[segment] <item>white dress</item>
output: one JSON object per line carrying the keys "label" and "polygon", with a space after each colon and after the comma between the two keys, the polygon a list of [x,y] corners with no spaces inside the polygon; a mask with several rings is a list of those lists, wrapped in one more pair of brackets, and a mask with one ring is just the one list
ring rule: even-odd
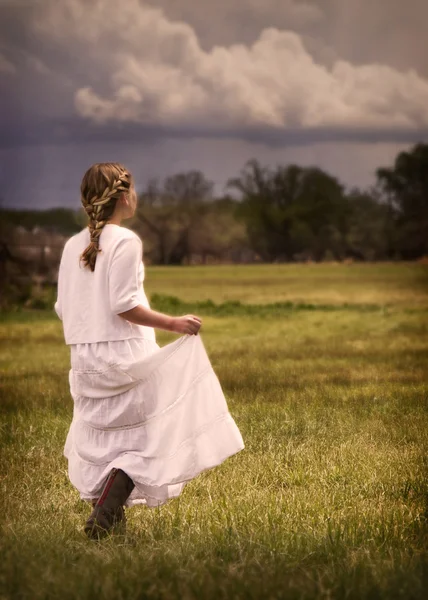
{"label": "white dress", "polygon": [[219,381],[210,363],[200,335],[186,335],[160,348],[156,342],[148,339],[133,339],[71,345],[70,389],[74,402],[74,413],[64,450],[67,459],[70,480],[80,493],[81,499],[90,500],[99,496],[105,480],[113,467],[120,468],[130,476],[136,486],[125,505],[144,504],[150,507],[158,506],[181,493],[186,483],[202,472],[218,465],[226,459],[244,448],[244,442],[237,426],[229,412]]}
{"label": "white dress", "polygon": [[139,305],[150,307],[144,291],[144,265],[142,261],[142,241],[134,232],[114,224],[107,224],[101,232],[99,253],[94,273],[81,265],[79,258],[91,239],[86,228],[68,240],[63,250],[58,277],[58,294],[55,310],[63,323],[65,340],[71,349],[70,391],[74,401],[74,413],[64,450],[68,463],[69,477],[82,499],[90,500],[98,497],[112,467],[123,469],[136,485],[127,502],[128,506],[139,503],[157,506],[180,494],[186,483],[203,471],[216,466],[245,447],[242,437],[229,411],[219,382],[212,368],[200,336],[183,336],[161,348],[157,344],[153,327],[133,325],[118,315]]}

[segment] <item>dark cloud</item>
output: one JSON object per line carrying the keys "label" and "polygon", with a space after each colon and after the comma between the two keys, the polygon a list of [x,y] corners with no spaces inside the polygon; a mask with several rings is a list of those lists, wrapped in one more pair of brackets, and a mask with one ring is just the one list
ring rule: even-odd
{"label": "dark cloud", "polygon": [[76,117],[66,119],[50,120],[25,119],[19,122],[3,123],[0,129],[0,148],[7,149],[22,146],[35,146],[49,144],[64,146],[77,143],[81,144],[102,142],[115,143],[137,143],[142,145],[166,138],[180,140],[199,138],[220,140],[231,139],[238,139],[251,143],[260,143],[274,147],[290,146],[305,146],[315,143],[335,143],[348,142],[357,144],[378,143],[396,143],[409,144],[428,140],[428,127],[417,129],[412,128],[392,129],[346,128],[289,128],[282,130],[275,128],[214,128],[148,125],[131,123],[95,124]]}
{"label": "dark cloud", "polygon": [[348,186],[367,186],[374,183],[375,169],[380,166],[389,166],[397,153],[403,149],[403,144],[383,143],[352,143],[321,142],[303,146],[289,145],[275,146],[241,140],[202,138],[176,139],[164,137],[137,143],[104,141],[100,142],[70,143],[66,145],[47,144],[35,146],[22,146],[0,151],[0,161],[3,171],[0,196],[8,206],[45,208],[59,206],[79,208],[79,187],[82,176],[91,163],[102,161],[120,161],[134,173],[138,191],[142,190],[150,178],[164,176],[193,169],[201,169],[215,184],[216,193],[223,194],[228,179],[236,176],[249,158],[256,158],[264,165],[288,164],[293,163],[308,166],[316,165],[332,173]]}
{"label": "dark cloud", "polygon": [[[5,200],[15,204],[44,206],[75,202],[74,186],[90,162],[117,159],[133,165],[140,174],[141,186],[151,174],[161,175],[185,168],[203,168],[220,186],[253,155],[263,161],[293,161],[317,163],[342,177],[346,183],[368,185],[378,164],[388,163],[401,145],[428,139],[424,80],[401,72],[412,68],[428,78],[428,60],[425,45],[428,4],[422,0],[405,3],[395,1],[371,3],[366,0],[306,0],[264,0],[197,2],[193,0],[153,0],[152,5],[163,9],[166,18],[150,21],[159,28],[153,35],[161,40],[158,50],[150,37],[130,31],[128,37],[114,34],[114,23],[105,31],[105,14],[98,20],[88,13],[76,29],[71,17],[64,20],[64,31],[59,27],[35,27],[49,6],[65,6],[68,1],[0,2],[0,150],[2,161],[1,184]],[[257,54],[244,55],[266,26],[297,33],[307,56],[295,47],[286,55],[280,47],[266,45],[272,59],[303,61],[295,79],[295,87],[284,88],[276,83],[274,73],[267,79],[265,89],[260,83],[268,58],[255,78],[252,70]],[[341,113],[333,104],[349,81],[356,82],[343,106],[351,106],[351,112],[335,125],[322,123]],[[328,74],[337,60],[350,61],[346,72],[334,74],[339,82],[330,102],[325,92],[335,80],[323,73],[324,64]],[[142,73],[133,67],[144,57],[164,52],[173,39],[171,55],[146,63]],[[191,104],[199,87],[207,97],[211,112],[199,111]],[[91,87],[93,96],[86,96],[76,110],[75,92]],[[151,112],[142,113],[139,98],[148,98],[150,91]],[[162,120],[165,109],[174,106],[176,117]],[[218,84],[228,67],[230,71],[227,86]],[[190,80],[192,85],[181,99],[174,92],[183,90]],[[356,68],[363,64],[371,65],[371,75]],[[207,54],[217,47],[218,65]],[[177,19],[185,23],[181,29],[168,24]],[[126,87],[128,96],[118,100],[117,94]],[[382,106],[381,95],[388,89],[388,101]],[[171,65],[180,67],[173,80]],[[275,126],[267,118],[276,111]],[[378,87],[370,97],[371,86],[377,83]],[[211,72],[216,74],[207,87]],[[201,49],[196,53],[194,39]],[[288,101],[280,103],[281,93]],[[151,79],[140,79],[149,72]]]}
{"label": "dark cloud", "polygon": [[[282,139],[299,143],[301,139],[367,139],[372,135],[368,129],[380,130],[372,136],[381,139],[413,139],[416,131],[428,122],[425,112],[428,83],[414,76],[403,75],[378,64],[378,55],[371,54],[371,67],[360,70],[352,64],[338,63],[331,72],[324,70],[299,43],[301,39],[266,33],[261,47],[218,47],[223,43],[251,43],[250,30],[260,36],[261,28],[275,24],[275,28],[294,29],[300,36],[310,29],[307,39],[314,53],[326,50],[322,39],[328,35],[331,48],[342,46],[342,54],[335,48],[330,54],[346,60],[346,51],[357,46],[350,41],[358,31],[358,49],[367,53],[370,46],[368,29],[378,33],[377,52],[391,36],[407,36],[410,27],[389,27],[390,36],[381,36],[378,19],[383,18],[385,28],[389,20],[412,23],[427,10],[424,2],[416,3],[419,11],[404,11],[401,3],[389,1],[387,16],[376,5],[369,11],[361,10],[366,1],[354,2],[285,0],[280,4],[273,0],[266,0],[261,11],[259,1],[247,0],[231,4],[222,0],[214,5],[187,0],[155,2],[165,10],[166,19],[160,15],[144,19],[144,10],[135,2],[127,2],[128,19],[139,20],[139,27],[129,32],[99,11],[85,12],[76,17],[71,8],[89,6],[78,0],[60,2],[41,1],[4,3],[1,22],[6,70],[1,77],[1,107],[6,125],[3,137],[10,144],[11,135],[7,131],[12,123],[16,129],[16,144],[22,138],[28,142],[44,135],[59,141],[69,130],[66,123],[52,128],[51,121],[84,116],[80,125],[98,138],[103,133],[88,126],[90,120],[104,122],[114,138],[121,134],[123,139],[139,135],[137,123],[176,135],[242,135],[246,137],[265,136],[266,141]],[[197,46],[204,38],[203,23],[208,24],[214,50],[207,54]],[[171,56],[150,56],[170,46],[173,52]],[[76,139],[83,139],[79,124],[72,123]],[[399,49],[401,57],[418,43],[415,35],[416,42]],[[173,23],[171,19],[181,19],[195,28],[196,35],[190,27]],[[269,71],[276,61],[283,61],[284,77],[276,66]],[[247,21],[246,36],[240,33],[240,26]],[[227,29],[231,37],[227,42],[224,37]],[[131,123],[119,127],[115,121]],[[16,72],[6,72],[9,64]],[[45,129],[38,122],[44,119]],[[388,133],[388,127],[397,131]]]}

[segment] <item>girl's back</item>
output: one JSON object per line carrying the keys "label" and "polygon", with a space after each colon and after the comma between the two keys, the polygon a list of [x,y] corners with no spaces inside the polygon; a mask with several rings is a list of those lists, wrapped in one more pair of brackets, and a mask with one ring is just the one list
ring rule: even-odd
{"label": "girl's back", "polygon": [[90,241],[90,234],[87,228],[68,240],[64,248],[58,278],[58,297],[55,309],[63,323],[66,344],[88,343],[136,338],[155,339],[154,328],[133,324],[117,315],[140,305],[150,307],[143,287],[144,275],[144,266],[142,260],[142,243],[139,237],[129,229],[113,224],[107,223],[103,228],[99,241],[100,251],[97,256],[95,268],[93,272],[82,264],[80,258]]}

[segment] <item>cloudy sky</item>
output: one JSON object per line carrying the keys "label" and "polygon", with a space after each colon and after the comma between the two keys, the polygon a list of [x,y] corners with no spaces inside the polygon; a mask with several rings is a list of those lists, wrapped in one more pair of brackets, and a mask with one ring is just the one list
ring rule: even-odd
{"label": "cloudy sky", "polygon": [[91,162],[122,161],[132,170],[140,190],[148,179],[191,169],[201,169],[221,193],[229,177],[236,176],[249,158],[257,158],[265,165],[288,164],[317,165],[338,176],[345,185],[365,187],[374,183],[376,167],[390,165],[398,152],[418,141],[428,141],[428,55],[426,47],[427,0],[191,0],[0,0],[0,197],[3,205],[21,207],[79,206],[79,181]]}

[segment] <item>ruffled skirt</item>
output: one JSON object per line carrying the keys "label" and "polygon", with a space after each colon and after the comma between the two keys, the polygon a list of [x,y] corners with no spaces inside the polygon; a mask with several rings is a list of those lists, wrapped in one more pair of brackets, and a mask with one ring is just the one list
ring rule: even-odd
{"label": "ruffled skirt", "polygon": [[205,470],[215,467],[244,448],[244,442],[237,426],[229,412],[221,386],[208,358],[200,335],[186,335],[161,348],[152,340],[136,339],[71,346],[70,388],[74,403],[73,419],[65,443],[64,454],[68,460],[69,481],[78,489],[81,498],[88,501],[99,496],[110,470],[114,467],[122,469],[130,476],[135,485],[126,505],[145,504],[151,507],[158,506],[181,493],[186,483]]}

